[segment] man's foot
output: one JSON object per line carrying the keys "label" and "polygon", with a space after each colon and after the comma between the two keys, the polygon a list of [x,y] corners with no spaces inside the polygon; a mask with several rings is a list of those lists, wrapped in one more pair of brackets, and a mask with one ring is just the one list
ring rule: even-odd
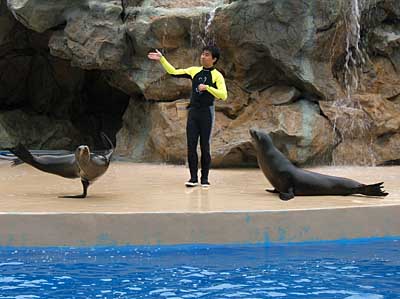
{"label": "man's foot", "polygon": [[189,181],[185,182],[185,186],[188,187],[193,187],[198,186],[198,180],[196,179],[190,179]]}
{"label": "man's foot", "polygon": [[210,187],[210,184],[208,180],[206,179],[201,179],[201,185],[203,188],[207,188]]}

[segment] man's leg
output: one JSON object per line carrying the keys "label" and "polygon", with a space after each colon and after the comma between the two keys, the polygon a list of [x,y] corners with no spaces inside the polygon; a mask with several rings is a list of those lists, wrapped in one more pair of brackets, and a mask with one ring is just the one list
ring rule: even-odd
{"label": "man's leg", "polygon": [[196,111],[193,111],[193,109],[190,109],[188,115],[186,131],[187,137],[187,152],[189,168],[191,177],[190,181],[186,185],[190,182],[197,183],[198,181],[198,161],[197,148],[198,140],[200,132],[199,130],[199,126],[197,122]]}
{"label": "man's leg", "polygon": [[208,110],[204,111],[202,117],[201,116],[200,135],[201,159],[201,184],[205,186],[209,185],[208,176],[211,163],[210,145],[211,139],[211,134],[213,126],[214,120],[214,106],[210,106]]}

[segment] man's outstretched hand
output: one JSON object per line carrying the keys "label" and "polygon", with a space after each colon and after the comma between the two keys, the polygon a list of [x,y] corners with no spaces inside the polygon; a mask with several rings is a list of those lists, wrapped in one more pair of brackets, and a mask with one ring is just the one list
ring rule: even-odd
{"label": "man's outstretched hand", "polygon": [[152,60],[159,61],[162,56],[162,54],[159,50],[155,49],[155,52],[149,52],[147,56],[150,60]]}

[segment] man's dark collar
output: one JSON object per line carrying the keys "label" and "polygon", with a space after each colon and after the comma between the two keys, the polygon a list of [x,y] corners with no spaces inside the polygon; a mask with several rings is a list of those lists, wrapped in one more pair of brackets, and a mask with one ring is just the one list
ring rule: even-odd
{"label": "man's dark collar", "polygon": [[213,71],[212,70],[216,67],[213,66],[209,68],[207,68],[203,66],[203,70]]}

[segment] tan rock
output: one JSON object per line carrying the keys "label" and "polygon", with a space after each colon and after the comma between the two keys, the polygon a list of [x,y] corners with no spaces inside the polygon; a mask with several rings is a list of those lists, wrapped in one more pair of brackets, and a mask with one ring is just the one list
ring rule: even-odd
{"label": "tan rock", "polygon": [[342,140],[340,144],[334,149],[332,157],[332,165],[375,165],[377,160],[376,154],[374,150],[374,146],[371,139],[367,137],[363,139],[346,139]]}
{"label": "tan rock", "polygon": [[390,134],[384,135],[378,138],[374,145],[374,149],[376,160],[374,165],[378,165],[383,164],[389,161],[393,161],[400,160],[400,133]]}
{"label": "tan rock", "polygon": [[[226,166],[244,166],[250,164],[255,164],[255,152],[252,146],[249,131],[250,127],[257,127],[273,133],[277,146],[293,161],[300,164],[319,162],[325,158],[334,142],[334,132],[326,119],[319,114],[319,109],[317,105],[306,101],[301,101],[292,105],[282,106],[273,106],[257,100],[252,100],[241,112],[236,118],[232,119],[220,111],[216,113],[214,129],[212,133],[212,163],[213,167]],[[133,100],[124,117],[123,127],[117,136],[117,152],[132,158],[154,161],[165,161],[183,164],[186,160],[186,137],[185,132],[187,112],[184,108],[185,100],[168,103],[155,103],[139,104],[137,107]],[[137,126],[144,117],[149,119],[145,128],[138,129]]]}
{"label": "tan rock", "polygon": [[343,139],[351,139],[369,137],[371,136],[371,129],[373,125],[372,119],[370,117],[362,108],[359,102],[344,99],[328,102],[322,101],[318,102],[323,113],[330,121],[332,125],[340,134]]}
{"label": "tan rock", "polygon": [[397,104],[385,99],[381,95],[375,94],[358,94],[353,96],[352,100],[337,101],[332,103],[324,102],[320,102],[321,109],[324,113],[331,121],[339,132],[342,140],[334,152],[333,164],[347,164],[362,165],[381,164],[386,160],[394,160],[398,159],[398,133],[400,129],[400,106]]}
{"label": "tan rock", "polygon": [[400,105],[394,103],[381,97],[383,95],[371,94],[364,95],[355,96],[355,100],[358,100],[362,106],[367,115],[372,119],[374,131],[373,132],[375,136],[379,137],[380,135],[399,132],[400,128]]}
{"label": "tan rock", "polygon": [[244,108],[248,105],[250,98],[250,94],[244,90],[234,81],[230,80],[226,80],[226,85],[228,92],[228,98],[226,101],[216,100],[215,103],[215,108],[217,112],[221,112],[231,119],[236,118]]}
{"label": "tan rock", "polygon": [[124,115],[124,123],[122,128],[117,135],[117,153],[123,156],[134,160],[157,161],[162,161],[178,163],[184,163],[186,155],[186,141],[185,137],[186,117],[185,100],[182,100],[170,103],[154,103],[138,102],[132,99]]}
{"label": "tan rock", "polygon": [[261,91],[259,91],[252,93],[252,98],[260,98],[272,105],[276,105],[287,104],[293,102],[299,98],[301,94],[295,87],[290,86],[276,85]]}
{"label": "tan rock", "polygon": [[377,165],[384,164],[388,161],[400,160],[400,134],[391,134],[385,135],[377,139],[370,138],[358,139],[345,139],[334,149],[332,163],[335,165]]}

